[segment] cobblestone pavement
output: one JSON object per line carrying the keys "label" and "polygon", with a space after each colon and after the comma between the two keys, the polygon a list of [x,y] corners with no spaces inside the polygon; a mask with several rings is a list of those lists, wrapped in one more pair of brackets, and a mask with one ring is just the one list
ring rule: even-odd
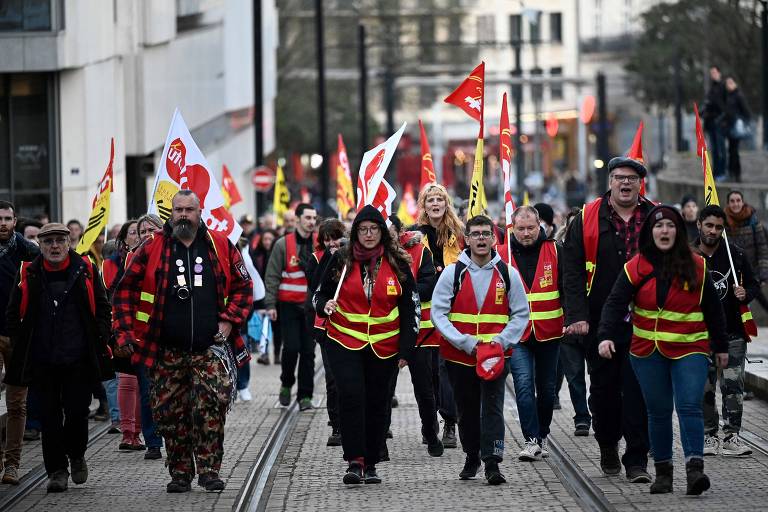
{"label": "cobblestone pavement", "polygon": [[[487,486],[483,477],[463,482],[457,479],[465,457],[460,449],[446,450],[442,458],[430,458],[421,442],[418,414],[407,369],[400,373],[397,392],[401,405],[392,412],[394,439],[388,441],[392,460],[377,467],[384,481],[381,485],[346,487],[340,482],[345,468],[340,447],[326,447],[328,428],[323,384],[316,388],[316,409],[301,414],[270,475],[265,492],[267,511],[353,510],[478,510],[493,507],[506,510],[581,511],[580,502],[570,494],[548,462],[523,463],[517,460],[521,437],[513,399],[507,400],[506,418],[508,423],[505,460],[500,466],[509,483],[498,487]],[[70,485],[68,493],[47,495],[41,485],[13,509],[29,511],[78,510],[231,511],[249,471],[280,414],[277,399],[279,367],[252,365],[252,402],[237,402],[227,419],[222,477],[228,485],[223,493],[206,493],[195,485],[191,493],[171,496],[164,491],[169,478],[162,461],[144,461],[142,452],[119,453],[119,435],[105,435],[86,452],[91,476],[83,486]],[[673,495],[650,496],[647,484],[630,484],[622,477],[604,477],[600,472],[597,446],[593,437],[573,438],[573,412],[565,384],[560,395],[563,410],[555,411],[551,434],[600,489],[615,510],[768,510],[768,488],[765,484],[768,456],[759,451],[745,458],[707,457],[705,464],[713,488],[698,499],[685,496],[684,463],[679,442],[675,446],[675,491]],[[744,428],[764,439],[768,439],[768,403],[758,400],[745,402]],[[41,462],[39,442],[24,444],[23,473]],[[0,484],[0,502],[9,487]]]}
{"label": "cobblestone pavement", "polygon": [[[86,457],[89,468],[89,478],[86,484],[78,486],[70,483],[68,492],[57,494],[46,494],[45,485],[39,486],[12,510],[22,511],[109,510],[114,512],[133,510],[154,511],[228,511],[232,509],[242,486],[281,410],[277,405],[277,393],[279,386],[279,366],[273,365],[266,367],[252,363],[252,376],[250,386],[253,396],[252,402],[236,402],[227,418],[224,455],[221,476],[228,486],[222,493],[207,493],[194,483],[192,492],[183,494],[168,494],[164,488],[170,479],[163,459],[150,461],[142,459],[145,452],[118,452],[121,435],[105,435],[86,451]],[[27,472],[42,461],[38,442],[30,448],[29,443],[24,446],[22,469]],[[0,484],[0,502],[4,490],[10,486]]]}

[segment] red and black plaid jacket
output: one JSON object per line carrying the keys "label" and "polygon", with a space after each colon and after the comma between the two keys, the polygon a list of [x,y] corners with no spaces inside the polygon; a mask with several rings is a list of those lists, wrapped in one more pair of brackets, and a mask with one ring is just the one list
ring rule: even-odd
{"label": "red and black plaid jacket", "polygon": [[[156,360],[163,317],[164,306],[170,271],[172,242],[169,227],[167,223],[162,232],[155,234],[153,239],[149,239],[137,249],[130,259],[124,274],[113,295],[113,328],[117,345],[121,347],[130,343],[134,344],[133,364],[142,363],[149,367],[153,366]],[[220,265],[214,265],[212,269],[216,279],[219,319],[234,324],[229,339],[239,366],[246,363],[250,358],[238,327],[247,320],[252,304],[252,284],[243,264],[241,255],[231,243],[227,243],[229,251],[230,271],[230,282],[227,290],[225,274]],[[152,313],[150,317],[146,339],[137,339],[134,328],[142,287],[142,282],[147,271],[156,272],[156,287]],[[159,268],[155,269],[146,268],[151,250],[162,250]],[[222,262],[217,256],[211,239],[206,236],[210,262]],[[213,232],[212,236],[223,236]],[[229,297],[225,305],[224,297]],[[160,243],[161,249],[155,249]]]}

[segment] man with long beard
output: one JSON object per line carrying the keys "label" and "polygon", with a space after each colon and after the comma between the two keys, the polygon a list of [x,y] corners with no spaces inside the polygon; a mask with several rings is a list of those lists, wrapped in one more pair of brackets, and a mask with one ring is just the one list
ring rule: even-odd
{"label": "man with long beard", "polygon": [[196,468],[199,485],[210,491],[222,491],[225,485],[218,475],[223,456],[224,425],[226,413],[234,395],[235,365],[247,364],[249,359],[239,328],[248,316],[252,301],[251,282],[238,250],[223,235],[208,230],[201,221],[200,201],[192,191],[182,189],[172,199],[172,213],[162,232],[156,233],[136,251],[115,293],[113,300],[118,355],[132,354],[132,363],[143,362],[148,368],[152,385],[151,402],[158,429],[166,441],[167,463],[172,480],[167,486],[168,493],[189,492]]}

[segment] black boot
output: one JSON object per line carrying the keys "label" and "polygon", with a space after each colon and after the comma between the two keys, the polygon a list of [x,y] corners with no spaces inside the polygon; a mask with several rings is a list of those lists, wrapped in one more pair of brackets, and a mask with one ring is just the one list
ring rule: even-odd
{"label": "black boot", "polygon": [[656,477],[650,488],[650,494],[658,494],[671,493],[673,489],[672,485],[673,481],[673,465],[671,461],[666,461],[668,462],[655,463]]}
{"label": "black boot", "polygon": [[475,477],[480,467],[481,463],[479,456],[475,455],[474,456],[468,455],[466,457],[465,464],[462,470],[459,474],[459,478],[462,480],[467,480]]}
{"label": "black boot", "polygon": [[687,495],[699,495],[710,488],[710,481],[707,475],[703,472],[704,467],[703,458],[691,458],[686,464],[687,486]]}
{"label": "black boot", "polygon": [[614,476],[620,474],[621,470],[621,464],[618,453],[618,447],[616,444],[610,445],[603,445],[599,445],[601,459],[600,466],[603,473],[609,476]]}

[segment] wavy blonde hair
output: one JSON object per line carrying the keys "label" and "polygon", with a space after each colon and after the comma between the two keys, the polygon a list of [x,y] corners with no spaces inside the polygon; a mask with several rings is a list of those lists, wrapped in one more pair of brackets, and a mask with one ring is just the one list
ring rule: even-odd
{"label": "wavy blonde hair", "polygon": [[428,216],[426,212],[426,203],[427,197],[431,194],[438,194],[446,201],[446,209],[443,217],[437,229],[438,243],[442,246],[447,245],[452,234],[459,240],[464,231],[464,226],[454,210],[452,200],[446,189],[443,185],[434,183],[428,185],[420,191],[418,199],[419,216],[418,221],[418,225],[430,224]]}

